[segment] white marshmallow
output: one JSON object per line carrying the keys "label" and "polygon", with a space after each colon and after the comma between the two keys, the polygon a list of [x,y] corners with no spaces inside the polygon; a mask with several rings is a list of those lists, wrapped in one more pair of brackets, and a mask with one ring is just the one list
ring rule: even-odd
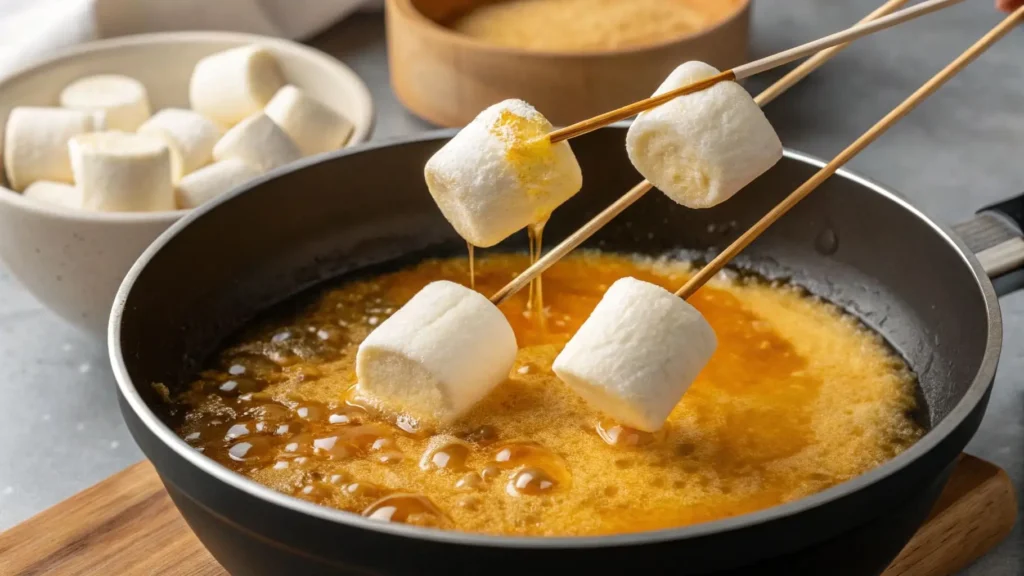
{"label": "white marshmallow", "polygon": [[178,208],[184,209],[194,208],[260,175],[258,170],[242,161],[237,159],[229,159],[219,162],[213,163],[185,176],[177,185],[176,194],[176,201]]}
{"label": "white marshmallow", "polygon": [[97,129],[97,121],[102,121],[102,116],[80,111],[57,108],[33,107],[16,107],[11,111],[6,125],[4,145],[4,162],[9,183],[14,190],[22,190],[34,181],[41,180],[69,183],[74,182],[67,144],[72,137]]}
{"label": "white marshmallow", "polygon": [[58,205],[69,208],[81,209],[83,206],[83,198],[81,189],[73,185],[58,182],[44,181],[36,181],[27,187],[23,193],[26,198],[31,198],[45,203]]}
{"label": "white marshmallow", "polygon": [[490,247],[530,224],[544,220],[559,206],[579,191],[582,185],[581,171],[568,143],[563,141],[553,145],[545,137],[554,127],[526,101],[509,99],[487,108],[428,160],[424,171],[428,189],[444,215],[463,238],[476,246]]}
{"label": "white marshmallow", "polygon": [[388,410],[407,414],[424,421],[445,424],[463,414],[507,378],[517,353],[516,339],[510,324],[498,308],[480,293],[449,281],[438,281],[427,285],[397,312],[382,323],[361,343],[357,352],[356,369],[359,391],[371,397]]}
{"label": "white marshmallow", "polygon": [[262,172],[268,171],[301,158],[301,152],[292,140],[266,114],[258,113],[242,121],[229,130],[214,146],[213,155],[215,160],[240,159]]}
{"label": "white marshmallow", "polygon": [[158,211],[175,209],[174,193],[171,178],[170,152],[165,142],[156,136],[110,131],[82,135],[72,138],[68,144],[76,183],[83,193],[83,206],[88,209],[104,211]]}
{"label": "white marshmallow", "polygon": [[348,139],[354,126],[343,116],[324,104],[309,96],[295,86],[287,85],[279,89],[263,111],[289,135],[298,146],[304,155],[312,155],[339,149]]}
{"label": "white marshmallow", "polygon": [[644,431],[658,430],[696,377],[710,359],[717,345],[716,334],[700,313],[683,299],[656,285],[627,277],[614,283],[585,322],[553,362],[553,372],[594,407],[625,425]]}
{"label": "white marshmallow", "polygon": [[261,111],[284,82],[283,75],[276,59],[268,49],[255,45],[248,45],[213,54],[200,60],[194,68],[190,81],[189,92],[191,108],[225,126],[231,126],[251,115]]}
{"label": "white marshmallow", "polygon": [[60,95],[61,107],[90,112],[103,112],[105,116],[105,125],[102,129],[134,132],[151,114],[146,89],[142,83],[132,78],[120,75],[108,74],[85,77],[75,81],[63,89]]}
{"label": "white marshmallow", "polygon": [[213,149],[222,134],[218,125],[200,114],[190,110],[169,108],[158,112],[137,129],[139,133],[156,135],[164,139],[170,148],[172,165],[172,176],[175,183],[188,174],[208,164],[212,158]]}
{"label": "white marshmallow", "polygon": [[[629,158],[640,173],[677,203],[692,208],[708,208],[725,201],[774,165],[782,157],[783,151],[779,138],[759,107],[745,90],[735,82],[721,82],[705,90],[676,98],[638,116],[627,132],[626,145]],[[690,61],[676,68],[656,91],[655,96],[717,74],[718,70],[702,62]]]}

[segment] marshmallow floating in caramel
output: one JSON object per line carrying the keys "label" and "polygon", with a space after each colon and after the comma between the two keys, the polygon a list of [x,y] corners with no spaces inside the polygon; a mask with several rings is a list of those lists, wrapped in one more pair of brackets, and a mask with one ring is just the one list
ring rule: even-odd
{"label": "marshmallow floating in caramel", "polygon": [[499,309],[480,293],[449,281],[438,281],[427,285],[394,314],[378,326],[359,346],[356,360],[357,390],[388,411],[405,414],[429,423],[446,424],[458,418],[507,378],[516,357],[517,345],[512,327]]}
{"label": "marshmallow floating in caramel", "polygon": [[658,430],[717,348],[716,334],[700,312],[681,298],[656,285],[626,276],[612,284],[591,314],[553,362],[553,372],[595,408],[625,425],[644,431]]}

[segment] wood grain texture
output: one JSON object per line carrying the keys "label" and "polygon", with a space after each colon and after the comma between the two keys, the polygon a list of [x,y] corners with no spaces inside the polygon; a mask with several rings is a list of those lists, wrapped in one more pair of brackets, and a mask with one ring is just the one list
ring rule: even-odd
{"label": "wood grain texture", "polygon": [[174,506],[150,463],[145,460],[77,494],[0,535],[0,574],[23,576],[92,576],[170,574],[177,576],[208,576],[225,574],[193,534]]}
{"label": "wood grain texture", "polygon": [[[226,573],[200,544],[170,501],[151,464],[143,461],[64,501],[0,535],[0,574],[22,576],[99,576],[122,575],[222,576]],[[1004,470],[972,456],[963,456],[928,520],[883,576],[949,576],[981,556],[1007,535],[1015,522],[1017,506],[1012,485]]]}
{"label": "wood grain texture", "polygon": [[1007,536],[1015,524],[1017,513],[1017,503],[1013,485],[1005,471],[989,462],[964,454],[926,522],[882,576],[948,576],[956,573],[987,552]]}
{"label": "wood grain texture", "polygon": [[568,125],[648,97],[675,67],[688,60],[701,60],[724,70],[747,61],[750,6],[746,0],[734,14],[721,23],[695,34],[647,47],[597,52],[535,52],[487,44],[450,30],[439,24],[485,0],[387,0],[385,12],[391,85],[399,101],[414,114],[433,124],[448,127],[463,127],[485,108],[506,98],[520,98],[534,105],[556,126]]}

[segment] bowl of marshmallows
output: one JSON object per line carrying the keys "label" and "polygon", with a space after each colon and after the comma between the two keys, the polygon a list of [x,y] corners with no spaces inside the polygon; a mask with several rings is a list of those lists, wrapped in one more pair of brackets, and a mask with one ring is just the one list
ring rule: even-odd
{"label": "bowl of marshmallows", "polygon": [[373,125],[373,109],[368,89],[350,69],[324,53],[286,40],[243,34],[215,32],[180,32],[125,37],[84,44],[0,80],[0,117],[3,121],[3,185],[0,189],[0,256],[14,276],[43,304],[74,325],[101,339],[105,333],[107,316],[121,279],[152,240],[185,213],[269,172],[309,156],[331,152],[366,140]]}

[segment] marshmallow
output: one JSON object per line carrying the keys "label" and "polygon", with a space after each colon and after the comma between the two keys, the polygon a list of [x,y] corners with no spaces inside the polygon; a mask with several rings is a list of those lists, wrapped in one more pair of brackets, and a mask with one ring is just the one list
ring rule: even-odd
{"label": "marshmallow", "polygon": [[171,176],[170,152],[165,142],[160,137],[113,131],[81,135],[72,138],[68,144],[76,183],[82,191],[84,208],[105,211],[155,211],[176,209]]}
{"label": "marshmallow", "polygon": [[258,113],[242,121],[228,131],[214,146],[213,155],[215,160],[238,159],[251,165],[262,173],[273,169],[301,158],[301,152],[292,140],[266,114]]}
{"label": "marshmallow", "polygon": [[553,144],[545,137],[554,127],[526,101],[509,99],[487,108],[428,160],[424,171],[428,189],[444,215],[463,238],[475,246],[490,247],[530,224],[545,220],[556,208],[579,191],[582,185],[581,170],[567,142]]}
{"label": "marshmallow", "polygon": [[61,107],[90,112],[103,112],[105,116],[105,126],[101,129],[134,132],[151,114],[146,90],[143,84],[136,80],[126,76],[109,74],[85,77],[75,81],[63,89],[60,95]]}
{"label": "marshmallow", "polygon": [[[774,165],[782,157],[783,151],[779,138],[759,107],[745,90],[735,82],[721,82],[705,90],[676,98],[638,116],[628,130],[626,140],[628,156],[635,167],[643,176],[677,203],[692,208],[708,208],[725,201]],[[693,83],[718,73],[716,69],[702,62],[690,61],[676,68],[656,91],[656,95]]]}
{"label": "marshmallow", "polygon": [[339,149],[348,139],[354,126],[343,116],[305,93],[295,86],[288,85],[279,89],[263,111],[298,145],[303,155],[312,155]]}
{"label": "marshmallow", "polygon": [[209,165],[187,175],[178,183],[176,191],[176,201],[178,208],[184,209],[194,208],[260,175],[258,170],[242,161],[237,159],[229,159]]}
{"label": "marshmallow", "polygon": [[81,190],[75,186],[68,184],[58,182],[44,181],[36,181],[27,187],[23,193],[26,198],[31,198],[45,203],[59,205],[68,208],[73,208],[80,209],[83,205],[83,198]]}
{"label": "marshmallow", "polygon": [[510,324],[498,308],[480,293],[449,281],[437,281],[426,286],[393,315],[378,326],[359,346],[356,361],[358,391],[376,401],[387,410],[407,414],[422,421],[446,424],[463,414],[507,378],[517,354],[516,339]]}
{"label": "marshmallow", "polygon": [[101,116],[81,111],[56,108],[30,107],[16,107],[11,111],[6,125],[4,147],[4,162],[9,183],[14,190],[22,190],[34,181],[41,180],[69,183],[74,182],[67,144],[70,138],[97,129],[97,121],[103,121]]}
{"label": "marshmallow", "polygon": [[191,108],[217,122],[230,127],[251,115],[260,112],[284,83],[283,75],[276,59],[270,51],[257,45],[250,45],[227,50],[207,56],[198,62],[194,69],[190,80],[189,93]]}
{"label": "marshmallow", "polygon": [[138,133],[156,135],[164,139],[171,151],[172,176],[175,183],[188,174],[208,164],[212,158],[213,147],[222,135],[220,129],[215,123],[198,113],[189,110],[169,108],[160,111],[149,119],[138,129]]}
{"label": "marshmallow", "polygon": [[656,285],[627,277],[616,281],[607,291],[592,313],[554,361],[553,372],[595,408],[628,426],[645,431],[658,430],[696,377],[710,359],[717,345],[716,334],[699,312],[681,298]]}

